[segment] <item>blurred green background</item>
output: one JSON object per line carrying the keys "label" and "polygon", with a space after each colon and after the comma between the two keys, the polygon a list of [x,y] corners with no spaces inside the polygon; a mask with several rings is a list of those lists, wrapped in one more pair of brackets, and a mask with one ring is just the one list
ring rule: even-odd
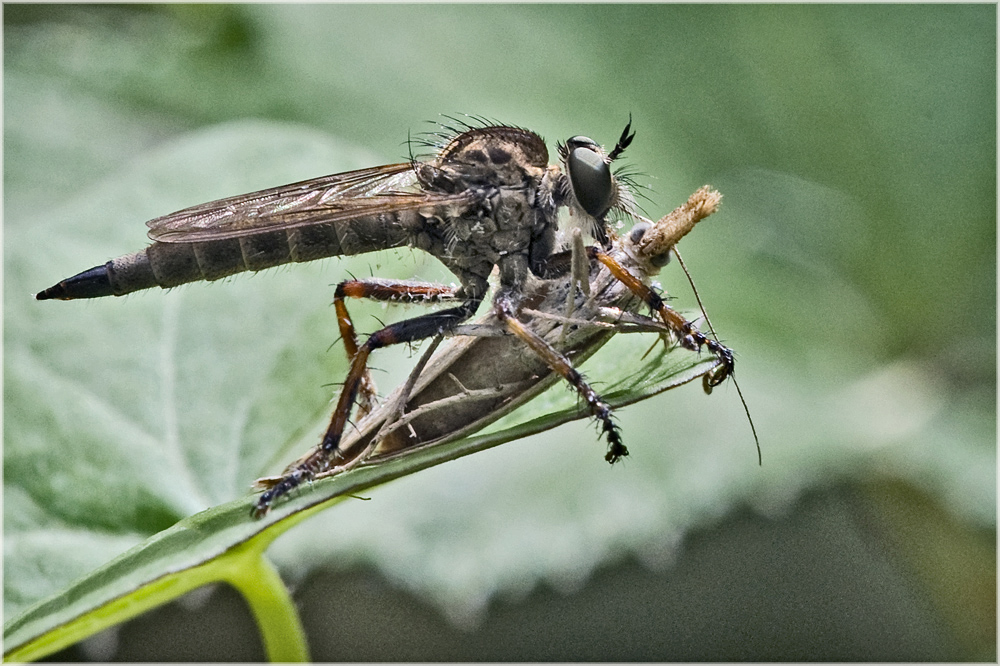
{"label": "blurred green background", "polygon": [[[374,5],[4,5],[4,603],[7,617],[187,514],[245,493],[249,483],[309,447],[342,371],[328,287],[351,272],[448,279],[433,263],[404,252],[276,270],[258,276],[92,303],[35,303],[30,295],[68,275],[145,245],[143,220],[213,198],[406,157],[405,140],[444,114],[471,113],[534,129],[553,144],[579,133],[611,145],[631,114],[638,137],[625,156],[652,189],[648,213],[658,218],[706,182],[724,192],[724,208],[684,241],[682,250],[717,330],[738,355],[738,374],[761,436],[764,465],[758,468],[746,420],[731,387],[706,398],[692,385],[622,411],[621,421],[632,455],[622,469],[608,469],[591,424],[579,423],[414,475],[307,523],[271,549],[300,601],[315,660],[996,660],[996,7],[992,5],[765,6],[761,5]],[[57,655],[62,659],[235,660],[262,658],[250,619],[235,593],[221,589],[196,594]],[[402,377],[412,360],[403,352],[382,359],[384,391]],[[683,309],[695,304],[673,265],[661,279]]]}

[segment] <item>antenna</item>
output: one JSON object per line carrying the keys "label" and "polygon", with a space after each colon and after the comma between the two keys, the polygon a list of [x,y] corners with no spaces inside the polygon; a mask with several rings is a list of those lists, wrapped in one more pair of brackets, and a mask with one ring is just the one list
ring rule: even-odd
{"label": "antenna", "polygon": [[[712,324],[692,278],[675,244],[672,248],[672,250],[688,280],[694,294],[697,302],[712,335],[717,342],[721,342]],[[758,464],[762,466],[762,456],[760,442],[748,406],[737,381],[734,374],[731,377],[747,417],[754,439],[758,455]]]}

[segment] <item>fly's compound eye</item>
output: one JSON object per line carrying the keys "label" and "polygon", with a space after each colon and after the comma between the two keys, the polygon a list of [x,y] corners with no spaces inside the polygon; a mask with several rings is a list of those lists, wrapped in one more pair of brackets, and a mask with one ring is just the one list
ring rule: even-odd
{"label": "fly's compound eye", "polygon": [[655,255],[649,258],[649,262],[656,268],[661,268],[667,265],[670,260],[671,253],[668,249],[668,251],[661,254]]}
{"label": "fly's compound eye", "polygon": [[593,140],[588,137],[580,135],[576,135],[567,140],[566,145],[569,150],[571,150],[582,147],[586,147],[596,152],[600,150],[600,146]]}
{"label": "fly's compound eye", "polygon": [[644,221],[640,221],[633,226],[629,233],[629,238],[632,244],[636,244],[640,241],[651,226],[650,223]]}
{"label": "fly's compound eye", "polygon": [[566,163],[572,188],[577,201],[588,214],[597,219],[602,219],[611,207],[614,192],[610,167],[600,152],[596,143],[586,137],[576,136],[567,141],[568,153]]}
{"label": "fly's compound eye", "polygon": [[[633,245],[637,245],[645,235],[648,230],[652,228],[651,223],[644,221],[640,221],[633,226],[629,233],[629,240]],[[666,252],[648,257],[649,264],[657,268],[661,268],[669,264],[671,251]]]}

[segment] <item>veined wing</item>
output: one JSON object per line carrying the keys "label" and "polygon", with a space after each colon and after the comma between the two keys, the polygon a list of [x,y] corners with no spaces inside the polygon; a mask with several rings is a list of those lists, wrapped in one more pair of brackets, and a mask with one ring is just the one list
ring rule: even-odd
{"label": "veined wing", "polygon": [[175,243],[214,241],[340,221],[361,217],[429,207],[467,204],[473,200],[471,193],[446,194],[425,191],[419,188],[411,163],[399,163],[345,172],[200,204],[147,222],[149,237],[156,241]]}

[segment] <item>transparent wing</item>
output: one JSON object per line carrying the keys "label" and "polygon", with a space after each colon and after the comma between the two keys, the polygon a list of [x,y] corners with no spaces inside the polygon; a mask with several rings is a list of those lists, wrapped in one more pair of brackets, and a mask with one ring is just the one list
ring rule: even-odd
{"label": "transparent wing", "polygon": [[184,243],[227,239],[406,210],[468,204],[475,198],[469,193],[447,194],[423,191],[409,162],[340,173],[218,200],[191,207],[148,221],[149,237],[155,241]]}

